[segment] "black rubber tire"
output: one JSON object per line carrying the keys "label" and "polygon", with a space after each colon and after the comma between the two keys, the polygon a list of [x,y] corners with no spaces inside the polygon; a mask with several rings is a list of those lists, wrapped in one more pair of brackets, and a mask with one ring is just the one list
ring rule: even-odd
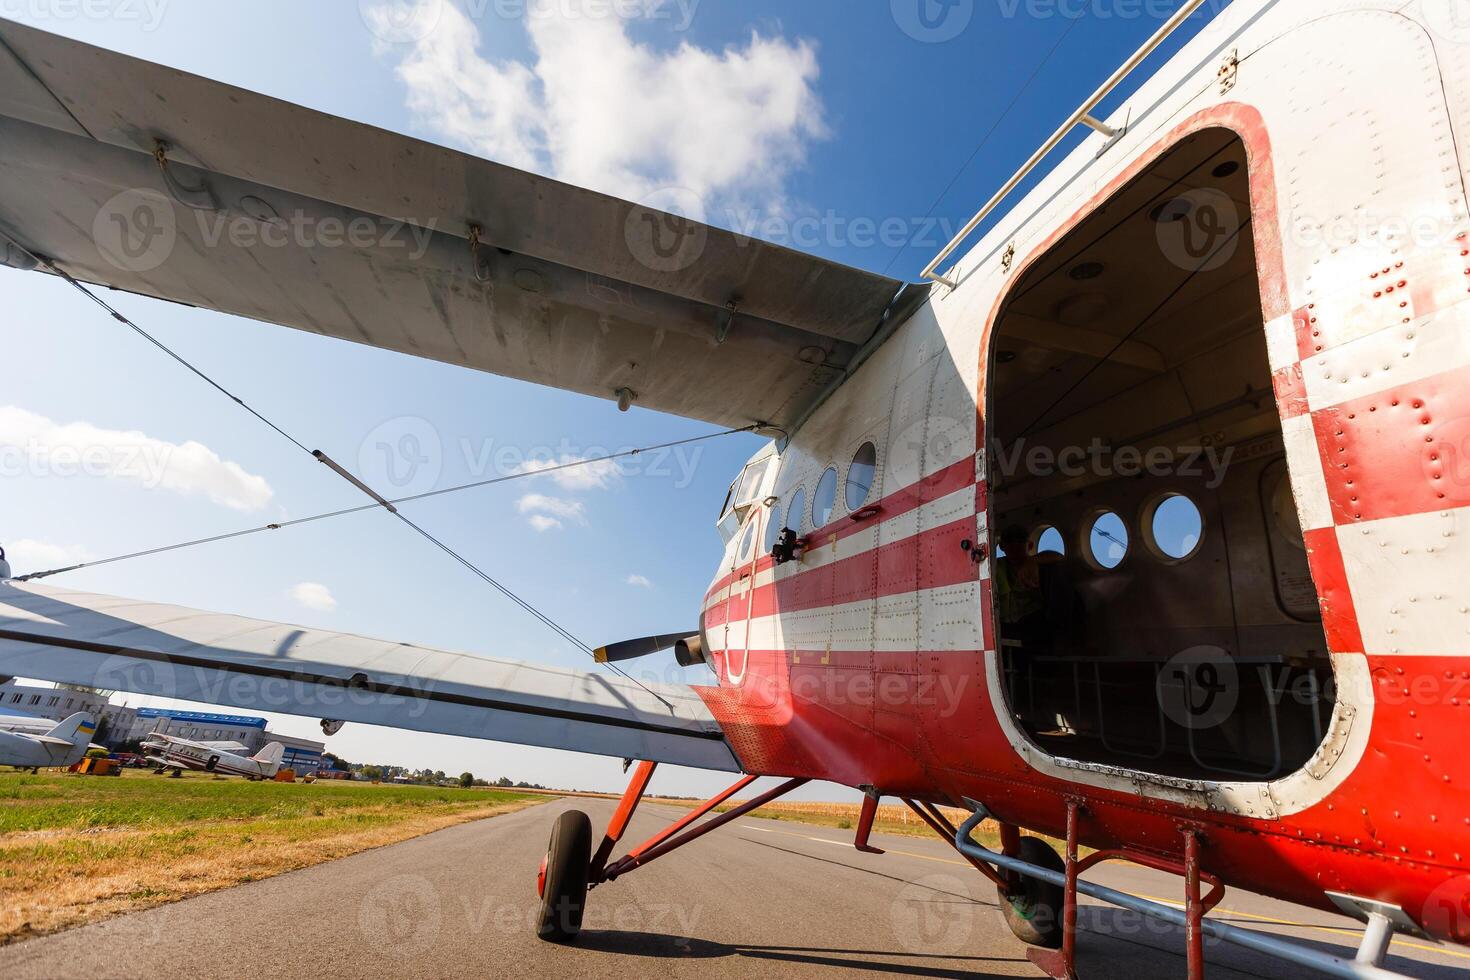
{"label": "black rubber tire", "polygon": [[590,819],[585,812],[573,810],[560,814],[553,825],[548,848],[544,890],[536,935],[545,942],[573,943],[580,932],[588,887],[592,835]]}
{"label": "black rubber tire", "polygon": [[[1006,923],[1017,938],[1030,945],[1053,949],[1061,948],[1063,935],[1062,920],[1064,888],[1029,876],[1024,876],[1009,896],[1004,889],[998,889],[1001,908]],[[1033,837],[1022,837],[1016,857],[1033,864],[1061,873],[1065,873],[1065,864],[1061,856],[1043,840]]]}

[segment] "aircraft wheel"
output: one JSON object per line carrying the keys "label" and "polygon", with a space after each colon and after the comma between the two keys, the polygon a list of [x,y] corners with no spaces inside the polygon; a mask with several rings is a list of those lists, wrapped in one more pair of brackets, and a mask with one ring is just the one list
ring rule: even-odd
{"label": "aircraft wheel", "polygon": [[572,943],[580,932],[588,887],[588,876],[591,859],[591,824],[587,813],[574,810],[561,813],[553,825],[548,850],[538,877],[538,888],[542,901],[537,932],[539,938],[548,942]]}
{"label": "aircraft wheel", "polygon": [[[1056,949],[1062,946],[1062,915],[1064,900],[1064,888],[1029,876],[1023,876],[1010,895],[1000,890],[999,899],[1005,921],[1017,938],[1030,945]],[[1059,854],[1043,840],[1035,837],[1022,837],[1016,856],[1021,860],[1061,873],[1065,872],[1065,863]]]}

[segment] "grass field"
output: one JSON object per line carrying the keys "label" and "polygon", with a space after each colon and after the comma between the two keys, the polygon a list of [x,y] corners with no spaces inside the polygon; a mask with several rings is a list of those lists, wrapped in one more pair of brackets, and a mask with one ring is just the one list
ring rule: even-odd
{"label": "grass field", "polygon": [[545,801],[547,797],[479,789],[468,790],[341,783],[252,783],[195,773],[172,779],[129,770],[121,778],[0,773],[0,944],[270,876]]}

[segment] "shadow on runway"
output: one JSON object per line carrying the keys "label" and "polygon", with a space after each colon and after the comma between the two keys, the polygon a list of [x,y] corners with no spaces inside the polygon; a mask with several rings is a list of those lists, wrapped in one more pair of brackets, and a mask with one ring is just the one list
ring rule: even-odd
{"label": "shadow on runway", "polygon": [[[955,970],[955,963],[1017,962],[1018,958],[955,956],[940,954],[918,954],[899,949],[883,950],[737,945],[641,932],[586,931],[578,938],[577,948],[591,952],[659,959],[710,959],[734,956],[785,963],[865,970],[899,976],[991,978],[1001,974]],[[947,966],[931,966],[914,961],[943,961]]]}

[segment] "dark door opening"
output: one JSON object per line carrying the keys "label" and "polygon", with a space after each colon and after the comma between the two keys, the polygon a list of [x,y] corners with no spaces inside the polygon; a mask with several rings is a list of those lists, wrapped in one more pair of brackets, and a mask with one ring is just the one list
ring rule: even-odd
{"label": "dark door opening", "polygon": [[1054,756],[1164,775],[1201,779],[1268,780],[1299,770],[1325,738],[1333,706],[1332,669],[1288,477],[1262,322],[1244,147],[1232,131],[1211,128],[1180,141],[1030,266],[1008,295],[993,335],[989,373],[988,462],[998,546],[992,574],[1003,678],[1011,714],[1030,739]]}

